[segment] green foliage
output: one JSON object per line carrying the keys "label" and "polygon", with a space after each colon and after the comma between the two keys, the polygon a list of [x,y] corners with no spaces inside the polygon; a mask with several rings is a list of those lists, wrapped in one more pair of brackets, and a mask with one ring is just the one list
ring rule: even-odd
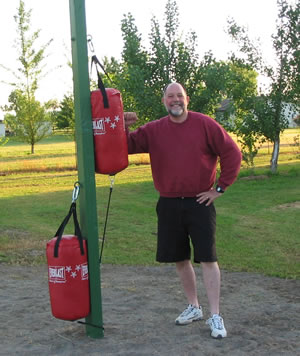
{"label": "green foliage", "polygon": [[236,114],[236,110],[246,110],[245,103],[249,96],[257,95],[257,75],[255,71],[242,64],[229,61],[216,61],[212,53],[208,52],[200,63],[197,72],[196,86],[191,91],[191,99],[190,108],[193,110],[203,112],[210,115],[215,116],[217,110],[224,99],[229,99],[226,110],[222,111],[223,115],[219,115],[217,119],[226,129],[235,130],[231,124],[230,117]]}
{"label": "green foliage", "polygon": [[[235,61],[217,63],[216,73],[213,73],[211,80],[217,79],[214,84],[207,85],[207,97],[212,96],[218,100],[221,98],[230,98],[223,102],[225,106],[222,110],[218,109],[216,113],[216,119],[227,130],[236,134],[238,143],[240,143],[243,159],[249,167],[254,167],[254,159],[258,152],[258,148],[263,141],[260,133],[257,132],[257,121],[253,111],[253,104],[252,100],[257,97],[257,73],[241,62]],[[210,92],[211,88],[215,88],[215,92]],[[215,110],[214,106],[210,110]],[[215,104],[219,103],[216,100]]]}
{"label": "green foliage", "polygon": [[215,111],[222,101],[226,97],[225,80],[228,70],[228,65],[224,62],[217,62],[210,51],[204,57],[198,65],[194,82],[191,86],[188,91],[190,98],[190,104],[189,106],[191,110],[202,112],[208,115],[214,115]]}
{"label": "green foliage", "polygon": [[4,107],[4,111],[10,113],[5,116],[6,123],[23,142],[31,143],[31,153],[34,153],[34,145],[49,133],[51,126],[46,110],[46,106],[41,105],[41,103],[35,99],[35,93],[38,88],[39,81],[43,71],[43,62],[45,58],[45,52],[51,41],[44,45],[36,49],[36,42],[39,38],[40,30],[36,31],[31,34],[31,10],[27,11],[25,9],[24,1],[20,0],[19,6],[17,14],[14,18],[17,25],[17,37],[15,41],[18,52],[18,58],[20,65],[17,72],[5,67],[16,79],[10,83],[15,89],[11,93],[9,97],[10,105]]}
{"label": "green foliage", "polygon": [[9,138],[7,137],[0,137],[0,146],[4,146],[9,140]]}
{"label": "green foliage", "polygon": [[31,153],[34,153],[34,145],[48,134],[51,129],[51,123],[44,119],[47,117],[44,106],[43,106],[33,97],[29,97],[19,89],[13,91],[9,97],[10,106],[9,106],[7,111],[12,111],[16,114],[5,114],[5,121],[7,125],[20,141],[25,142],[31,145]]}
{"label": "green foliage", "polygon": [[73,133],[75,129],[75,122],[74,103],[74,99],[72,94],[68,94],[70,95],[65,95],[59,105],[59,107],[56,113],[55,118],[55,123],[58,129],[70,128],[71,129]]}

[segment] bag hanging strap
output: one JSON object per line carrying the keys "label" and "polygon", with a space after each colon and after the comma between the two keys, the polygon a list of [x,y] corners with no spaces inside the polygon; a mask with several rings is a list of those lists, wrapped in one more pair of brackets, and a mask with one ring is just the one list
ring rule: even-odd
{"label": "bag hanging strap", "polygon": [[89,47],[90,50],[92,54],[91,61],[91,72],[92,70],[93,64],[94,64],[96,68],[98,81],[97,82],[98,87],[102,93],[103,101],[104,108],[109,108],[109,104],[107,95],[105,89],[105,87],[101,78],[98,68],[99,65],[100,67],[112,85],[113,83],[113,82],[103,66],[95,54],[94,46],[92,40],[92,36],[88,34],[87,40]]}
{"label": "bag hanging strap", "polygon": [[77,238],[79,242],[80,249],[81,255],[84,255],[83,237],[81,231],[78,220],[77,216],[76,207],[76,201],[78,197],[80,187],[78,182],[74,183],[74,187],[71,206],[67,215],[62,222],[57,231],[54,237],[57,237],[54,248],[54,257],[58,257],[58,253],[60,241],[61,241],[64,230],[69,221],[70,217],[73,215],[74,226],[75,228],[74,234]]}
{"label": "bag hanging strap", "polygon": [[112,85],[113,85],[113,81],[112,80],[106,71],[104,67],[98,59],[96,55],[94,54],[95,52],[94,46],[92,41],[92,37],[93,36],[89,35],[87,37],[88,46],[90,51],[92,55],[92,61],[91,66],[92,68],[92,64],[95,63],[97,69],[97,64],[99,65],[106,76]]}
{"label": "bag hanging strap", "polygon": [[[112,80],[107,72],[104,67],[99,60],[96,55],[93,55],[91,59],[92,61],[92,63],[94,63],[97,69],[97,65],[99,65],[102,70],[112,85],[113,85],[113,81]],[[99,74],[100,76],[100,73]]]}
{"label": "bag hanging strap", "polygon": [[109,77],[104,68],[96,56],[97,55],[93,55],[91,61],[91,70],[94,63],[96,68],[98,81],[97,83],[98,87],[100,90],[102,94],[103,100],[103,104],[104,108],[109,108],[108,96],[107,95],[104,85],[99,72],[97,65],[99,65],[106,75]]}

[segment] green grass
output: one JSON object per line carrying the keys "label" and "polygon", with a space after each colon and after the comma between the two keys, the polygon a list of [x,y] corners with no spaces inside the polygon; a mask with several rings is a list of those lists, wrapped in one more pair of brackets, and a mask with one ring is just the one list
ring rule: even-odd
{"label": "green grass", "polygon": [[231,270],[244,271],[256,271],[275,276],[294,278],[300,278],[300,237],[299,232],[300,200],[298,183],[300,175],[300,164],[292,167],[289,171],[285,171],[278,175],[256,180],[239,179],[230,189],[226,195],[216,202],[218,212],[219,240],[220,260],[224,267]]}
{"label": "green grass", "polygon": [[[261,153],[258,157],[263,162],[255,171],[243,169],[236,183],[216,202],[217,214],[217,249],[221,268],[231,271],[247,271],[285,278],[300,278],[300,241],[299,228],[300,206],[300,166],[299,151],[294,150],[295,146],[282,146],[293,153],[290,158],[279,165],[278,174],[272,176],[266,166],[270,157]],[[16,264],[34,264],[45,263],[45,243],[52,238],[70,206],[73,186],[77,178],[75,157],[74,144],[66,138],[54,137],[36,147],[36,154],[32,156],[27,154],[27,146],[13,143],[0,147],[0,213],[0,262]],[[153,186],[150,165],[141,165],[148,158],[144,155],[131,158],[131,165],[124,171],[117,175],[113,193],[102,263],[155,265],[156,235],[156,221],[155,208],[158,195]],[[96,175],[99,229],[100,240],[102,235],[110,182],[108,176]],[[28,160],[32,166],[27,169],[19,165]],[[54,158],[60,159],[60,167],[53,165]],[[65,232],[72,233],[73,227],[71,222]],[[37,161],[44,165],[44,169],[37,167]],[[10,168],[4,171],[10,162]],[[72,156],[75,163],[70,162]]]}

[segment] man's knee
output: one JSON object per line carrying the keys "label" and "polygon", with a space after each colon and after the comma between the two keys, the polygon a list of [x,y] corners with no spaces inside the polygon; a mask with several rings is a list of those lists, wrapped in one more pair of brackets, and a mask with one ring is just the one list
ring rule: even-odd
{"label": "man's knee", "polygon": [[202,269],[213,270],[218,270],[219,268],[218,262],[201,262],[202,268]]}
{"label": "man's knee", "polygon": [[180,261],[175,263],[176,267],[177,270],[181,270],[187,267],[188,266],[190,266],[191,262],[191,261],[187,259],[187,260]]}

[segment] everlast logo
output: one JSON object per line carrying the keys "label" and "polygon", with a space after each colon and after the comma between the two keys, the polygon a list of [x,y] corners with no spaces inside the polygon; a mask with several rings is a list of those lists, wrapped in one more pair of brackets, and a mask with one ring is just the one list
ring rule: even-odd
{"label": "everlast logo", "polygon": [[81,267],[81,279],[83,280],[87,280],[88,278],[88,265],[86,264],[82,264]]}
{"label": "everlast logo", "polygon": [[94,135],[101,135],[106,133],[105,128],[105,123],[104,118],[101,118],[93,120],[93,131]]}
{"label": "everlast logo", "polygon": [[49,281],[55,283],[65,283],[66,281],[65,267],[57,266],[49,266]]}

